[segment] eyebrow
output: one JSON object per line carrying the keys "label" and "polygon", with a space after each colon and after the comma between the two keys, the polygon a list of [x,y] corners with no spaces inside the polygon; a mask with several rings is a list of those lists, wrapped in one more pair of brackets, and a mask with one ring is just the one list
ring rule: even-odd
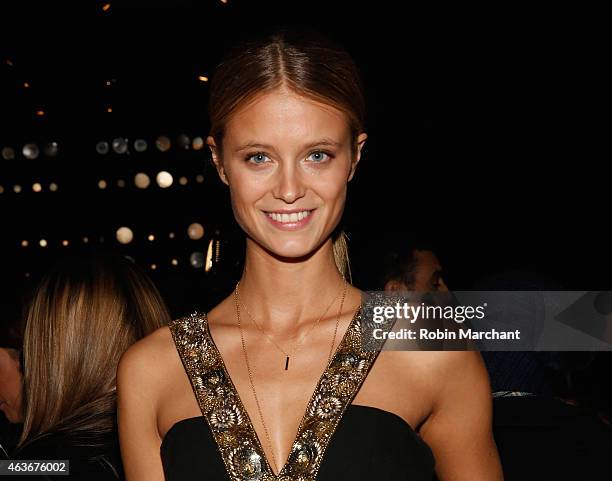
{"label": "eyebrow", "polygon": [[[325,145],[329,146],[338,147],[342,145],[341,143],[329,138],[323,138],[316,141],[307,144],[303,146],[304,149],[308,149],[317,146],[321,146]],[[248,141],[237,148],[233,152],[239,152],[250,148],[271,149],[275,148],[271,145],[267,144],[263,144],[256,141]]]}

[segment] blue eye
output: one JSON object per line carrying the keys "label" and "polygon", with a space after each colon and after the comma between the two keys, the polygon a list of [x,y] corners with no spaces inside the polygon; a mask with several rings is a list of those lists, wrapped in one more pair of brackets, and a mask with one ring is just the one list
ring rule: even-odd
{"label": "blue eye", "polygon": [[314,161],[316,163],[320,163],[324,162],[329,159],[323,158],[319,157],[321,156],[327,156],[328,158],[332,156],[326,152],[320,151],[313,151],[309,156],[309,158],[315,155],[320,156],[318,157],[320,158],[315,158]]}
{"label": "blue eye", "polygon": [[[244,155],[246,161],[256,165],[262,165],[269,162],[268,156],[262,152],[255,152]],[[329,153],[322,151],[314,151],[306,158],[315,163],[322,163],[326,162],[334,156]]]}
{"label": "blue eye", "polygon": [[[267,162],[263,161],[267,156],[266,155],[260,152],[259,152],[252,154],[248,154],[245,158],[246,161],[251,162],[257,165],[261,165]],[[252,160],[252,159],[256,159],[257,160]]]}

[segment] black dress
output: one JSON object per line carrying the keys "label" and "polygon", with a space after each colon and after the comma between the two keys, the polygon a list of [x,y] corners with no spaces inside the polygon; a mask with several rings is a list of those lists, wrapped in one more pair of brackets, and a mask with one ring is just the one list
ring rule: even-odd
{"label": "black dress", "polygon": [[430,448],[401,417],[381,409],[351,404],[378,355],[379,350],[361,350],[361,307],[355,314],[334,355],[321,377],[306,409],[286,463],[278,475],[272,471],[252,424],[210,333],[206,315],[195,314],[170,322],[169,327],[203,415],[179,421],[171,427],[162,441],[160,452],[166,481],[411,481],[430,481],[433,477],[435,461]]}

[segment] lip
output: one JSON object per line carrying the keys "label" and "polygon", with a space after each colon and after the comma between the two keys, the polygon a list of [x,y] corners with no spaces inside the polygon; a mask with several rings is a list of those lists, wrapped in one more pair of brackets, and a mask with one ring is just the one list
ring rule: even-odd
{"label": "lip", "polygon": [[[302,229],[310,223],[311,219],[315,214],[316,208],[314,209],[298,209],[284,210],[266,211],[262,211],[263,214],[268,221],[272,225],[280,230],[287,231],[293,231]],[[273,213],[288,214],[303,211],[308,211],[311,213],[309,215],[301,220],[295,222],[283,223],[277,221],[271,218],[267,213]]]}

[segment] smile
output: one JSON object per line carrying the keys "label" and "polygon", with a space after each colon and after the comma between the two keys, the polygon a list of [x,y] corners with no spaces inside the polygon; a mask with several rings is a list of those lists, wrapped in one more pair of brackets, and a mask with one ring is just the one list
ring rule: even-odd
{"label": "smile", "polygon": [[310,210],[306,210],[286,212],[276,211],[278,212],[264,212],[269,221],[276,227],[286,230],[293,230],[301,228],[308,224],[315,209]]}

